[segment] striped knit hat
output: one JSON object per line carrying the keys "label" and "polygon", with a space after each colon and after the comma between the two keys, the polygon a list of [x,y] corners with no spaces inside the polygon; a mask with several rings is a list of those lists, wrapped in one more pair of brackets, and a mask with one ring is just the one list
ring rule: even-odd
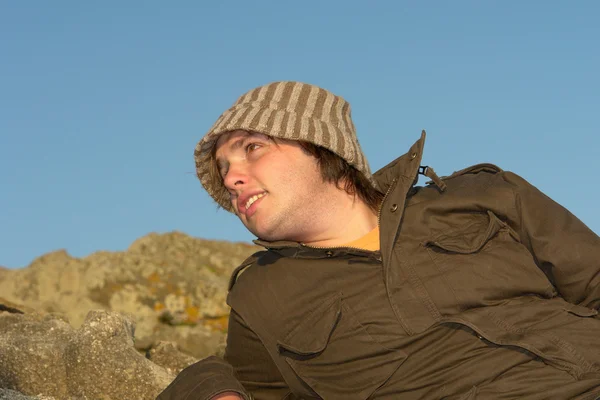
{"label": "striped knit hat", "polygon": [[220,206],[233,213],[229,194],[224,185],[222,178],[215,173],[216,168],[211,168],[211,163],[216,163],[213,159],[213,148],[219,136],[224,133],[239,130],[261,133],[272,137],[310,142],[316,145],[329,149],[365,175],[375,185],[367,161],[359,145],[351,116],[350,105],[344,99],[316,86],[298,82],[275,82],[251,90],[239,98],[232,107],[223,113],[204,137],[197,144],[194,154],[197,175],[204,187]]}

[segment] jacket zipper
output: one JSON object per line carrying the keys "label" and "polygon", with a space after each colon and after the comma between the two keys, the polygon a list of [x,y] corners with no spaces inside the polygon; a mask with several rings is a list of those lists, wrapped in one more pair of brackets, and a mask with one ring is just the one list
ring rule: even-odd
{"label": "jacket zipper", "polygon": [[[361,248],[348,246],[338,246],[322,247],[309,245],[302,243],[299,244],[302,246],[308,248],[316,249],[321,250],[338,250],[342,249],[357,250],[363,252],[370,252],[374,253],[376,251],[373,251]],[[327,256],[329,257],[333,254],[328,254],[331,252],[327,252]]]}
{"label": "jacket zipper", "polygon": [[381,205],[378,212],[378,226],[381,227],[381,217],[383,206],[383,205],[389,194],[392,190],[397,182],[398,178],[394,178],[388,189],[385,194],[381,202]]}
{"label": "jacket zipper", "polygon": [[[399,311],[393,302],[389,287],[386,280],[385,286],[388,298],[388,300],[393,311],[396,316],[398,322],[401,327],[408,334],[412,336],[413,332],[403,319]],[[399,178],[394,178],[388,189],[385,194],[382,200],[378,215],[378,224],[381,228],[381,216],[384,204],[389,194],[395,186]],[[381,262],[383,261],[381,255]]]}

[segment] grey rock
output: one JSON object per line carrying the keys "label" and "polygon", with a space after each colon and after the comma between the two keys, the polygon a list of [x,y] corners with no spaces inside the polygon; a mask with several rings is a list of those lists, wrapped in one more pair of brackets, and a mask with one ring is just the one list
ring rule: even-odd
{"label": "grey rock", "polygon": [[107,311],[91,311],[79,329],[75,330],[68,323],[51,315],[0,313],[0,387],[15,390],[26,396],[46,395],[59,399],[119,399],[153,399],[173,380],[174,375],[147,359],[133,348],[134,323],[130,317]]}
{"label": "grey rock", "polygon": [[26,396],[19,392],[13,390],[7,389],[0,389],[0,400],[54,400],[54,397],[40,396]]}
{"label": "grey rock", "polygon": [[177,374],[183,369],[197,361],[197,359],[180,351],[176,343],[170,342],[159,342],[156,346],[149,350],[147,355],[148,359],[160,366],[165,367],[169,373]]}
{"label": "grey rock", "polygon": [[17,390],[28,395],[34,395],[42,393],[63,398],[68,394],[65,385],[67,377],[63,359],[63,355],[73,336],[73,330],[70,325],[61,320],[33,314],[14,314],[0,313],[0,387]]}
{"label": "grey rock", "polygon": [[231,271],[248,256],[261,248],[249,244],[202,240],[177,232],[161,234],[152,233],[137,240],[124,252],[100,251],[83,258],[72,257],[63,249],[37,257],[27,268],[12,270],[0,267],[0,378],[0,396],[22,399],[84,400],[89,399],[152,399],[174,379],[175,374],[196,360],[215,354],[222,356],[225,345],[229,308],[226,304],[227,285]]}

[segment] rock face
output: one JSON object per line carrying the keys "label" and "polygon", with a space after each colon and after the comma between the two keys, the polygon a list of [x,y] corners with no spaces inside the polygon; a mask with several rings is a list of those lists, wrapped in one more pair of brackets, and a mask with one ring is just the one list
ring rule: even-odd
{"label": "rock face", "polygon": [[109,252],[101,251],[81,259],[72,257],[62,250],[46,254],[36,259],[27,267],[20,270],[0,270],[0,295],[7,300],[44,312],[64,314],[74,327],[79,327],[90,310],[103,309],[132,314],[136,321],[136,348],[146,350],[161,341],[174,341],[184,351],[200,359],[212,354],[224,344],[229,310],[225,302],[228,279],[233,269],[259,248],[248,244],[212,241],[197,239],[178,232],[164,234],[151,234],[137,240],[125,252]]}
{"label": "rock face", "polygon": [[258,248],[252,245],[200,240],[175,232],[166,234],[151,234],[136,241],[125,252],[98,252],[81,259],[69,256],[65,251],[57,251],[38,258],[22,270],[0,269],[0,399],[152,399],[170,383],[181,369],[201,358],[215,354],[222,355],[227,329],[228,308],[225,302],[228,281],[231,271]]}

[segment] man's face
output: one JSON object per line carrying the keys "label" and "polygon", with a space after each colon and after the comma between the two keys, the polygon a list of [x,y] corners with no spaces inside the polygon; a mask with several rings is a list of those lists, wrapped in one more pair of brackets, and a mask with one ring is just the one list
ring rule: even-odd
{"label": "man's face", "polygon": [[225,186],[230,193],[233,209],[242,222],[253,234],[262,239],[270,241],[280,240],[309,241],[314,233],[317,220],[326,216],[327,205],[320,200],[327,191],[337,190],[334,185],[323,181],[315,158],[305,152],[297,142],[292,141],[272,139],[265,135],[238,130],[222,135],[218,140],[216,146],[216,157],[217,165]]}

